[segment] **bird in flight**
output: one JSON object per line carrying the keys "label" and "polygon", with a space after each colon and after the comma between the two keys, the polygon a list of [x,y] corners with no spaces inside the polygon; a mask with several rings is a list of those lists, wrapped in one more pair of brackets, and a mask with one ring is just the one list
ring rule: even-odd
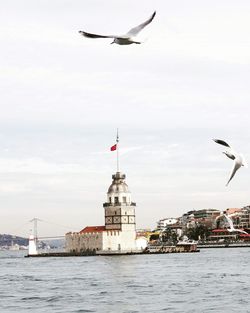
{"label": "bird in flight", "polygon": [[248,234],[248,233],[240,229],[235,229],[235,227],[234,227],[232,219],[227,215],[225,214],[223,214],[223,216],[227,221],[229,225],[229,229],[226,229],[230,232],[238,232],[246,234]]}
{"label": "bird in flight", "polygon": [[233,160],[234,160],[234,162],[230,175],[229,179],[226,185],[227,186],[234,176],[237,170],[243,166],[247,167],[247,163],[245,161],[243,156],[234,151],[230,145],[224,141],[219,139],[213,139],[215,142],[228,148],[227,149],[227,150],[223,152],[227,157]]}
{"label": "bird in flight", "polygon": [[149,19],[137,26],[129,30],[126,34],[122,35],[101,35],[90,33],[83,31],[79,31],[80,34],[85,37],[90,38],[111,38],[114,40],[110,43],[112,44],[115,43],[121,45],[129,45],[134,43],[135,44],[141,44],[141,42],[135,40],[135,36],[146,26],[151,23],[154,18],[156,14],[156,11],[154,11],[154,12],[150,17]]}

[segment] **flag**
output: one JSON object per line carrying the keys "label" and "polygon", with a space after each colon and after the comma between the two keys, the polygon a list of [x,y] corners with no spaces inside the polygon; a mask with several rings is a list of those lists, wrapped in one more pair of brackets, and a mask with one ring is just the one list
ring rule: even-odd
{"label": "flag", "polygon": [[117,148],[117,144],[113,145],[110,149],[110,151],[115,151]]}

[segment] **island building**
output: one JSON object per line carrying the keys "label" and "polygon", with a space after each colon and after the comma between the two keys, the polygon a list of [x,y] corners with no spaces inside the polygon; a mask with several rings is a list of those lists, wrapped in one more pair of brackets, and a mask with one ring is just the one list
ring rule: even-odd
{"label": "island building", "polygon": [[66,252],[74,253],[95,252],[122,252],[122,253],[126,252],[141,251],[146,247],[147,243],[143,238],[137,238],[136,233],[136,217],[135,213],[136,203],[132,201],[131,195],[127,183],[125,182],[126,176],[125,174],[119,171],[119,163],[118,144],[119,140],[117,135],[116,145],[111,147],[111,151],[117,151],[117,172],[112,177],[112,183],[108,189],[106,202],[103,204],[104,212],[105,225],[101,226],[87,226],[78,232],[71,232],[66,234]]}

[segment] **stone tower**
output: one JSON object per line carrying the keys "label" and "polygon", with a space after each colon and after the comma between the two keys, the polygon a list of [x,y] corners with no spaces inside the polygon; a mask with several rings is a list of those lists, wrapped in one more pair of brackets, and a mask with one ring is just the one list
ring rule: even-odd
{"label": "stone tower", "polygon": [[136,203],[131,201],[131,194],[125,181],[126,176],[120,172],[116,172],[112,177],[113,181],[108,190],[107,195],[107,201],[103,205],[105,212],[105,226],[106,230],[115,230],[134,233],[134,237],[136,230],[135,211]]}

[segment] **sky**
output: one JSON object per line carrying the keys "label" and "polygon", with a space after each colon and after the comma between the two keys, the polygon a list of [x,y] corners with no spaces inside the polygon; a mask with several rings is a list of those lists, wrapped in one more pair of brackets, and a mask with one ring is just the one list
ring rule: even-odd
{"label": "sky", "polygon": [[[225,187],[233,162],[222,154],[223,147],[213,142],[213,138],[223,139],[244,155],[250,164],[249,100],[250,52],[250,2],[246,0],[175,1],[165,0],[105,0],[10,0],[1,2],[0,21],[0,90],[1,94],[0,139],[0,233],[28,235],[31,227],[30,220],[35,217],[40,218],[38,234],[51,236],[62,235],[68,231],[78,231],[88,225],[104,225],[104,211],[102,205],[106,200],[106,194],[116,168],[116,154],[109,149],[115,143],[117,127],[120,135],[120,170],[126,174],[126,180],[132,195],[132,201],[137,203],[136,214],[137,228],[154,228],[159,219],[167,217],[177,217],[192,209],[216,208],[220,210],[250,205],[250,169],[243,168],[238,171],[229,186]],[[147,19],[155,9],[156,13],[155,19],[138,35],[143,44],[126,46],[110,45],[111,39],[91,39],[80,36],[78,30],[103,34],[122,34]]]}

